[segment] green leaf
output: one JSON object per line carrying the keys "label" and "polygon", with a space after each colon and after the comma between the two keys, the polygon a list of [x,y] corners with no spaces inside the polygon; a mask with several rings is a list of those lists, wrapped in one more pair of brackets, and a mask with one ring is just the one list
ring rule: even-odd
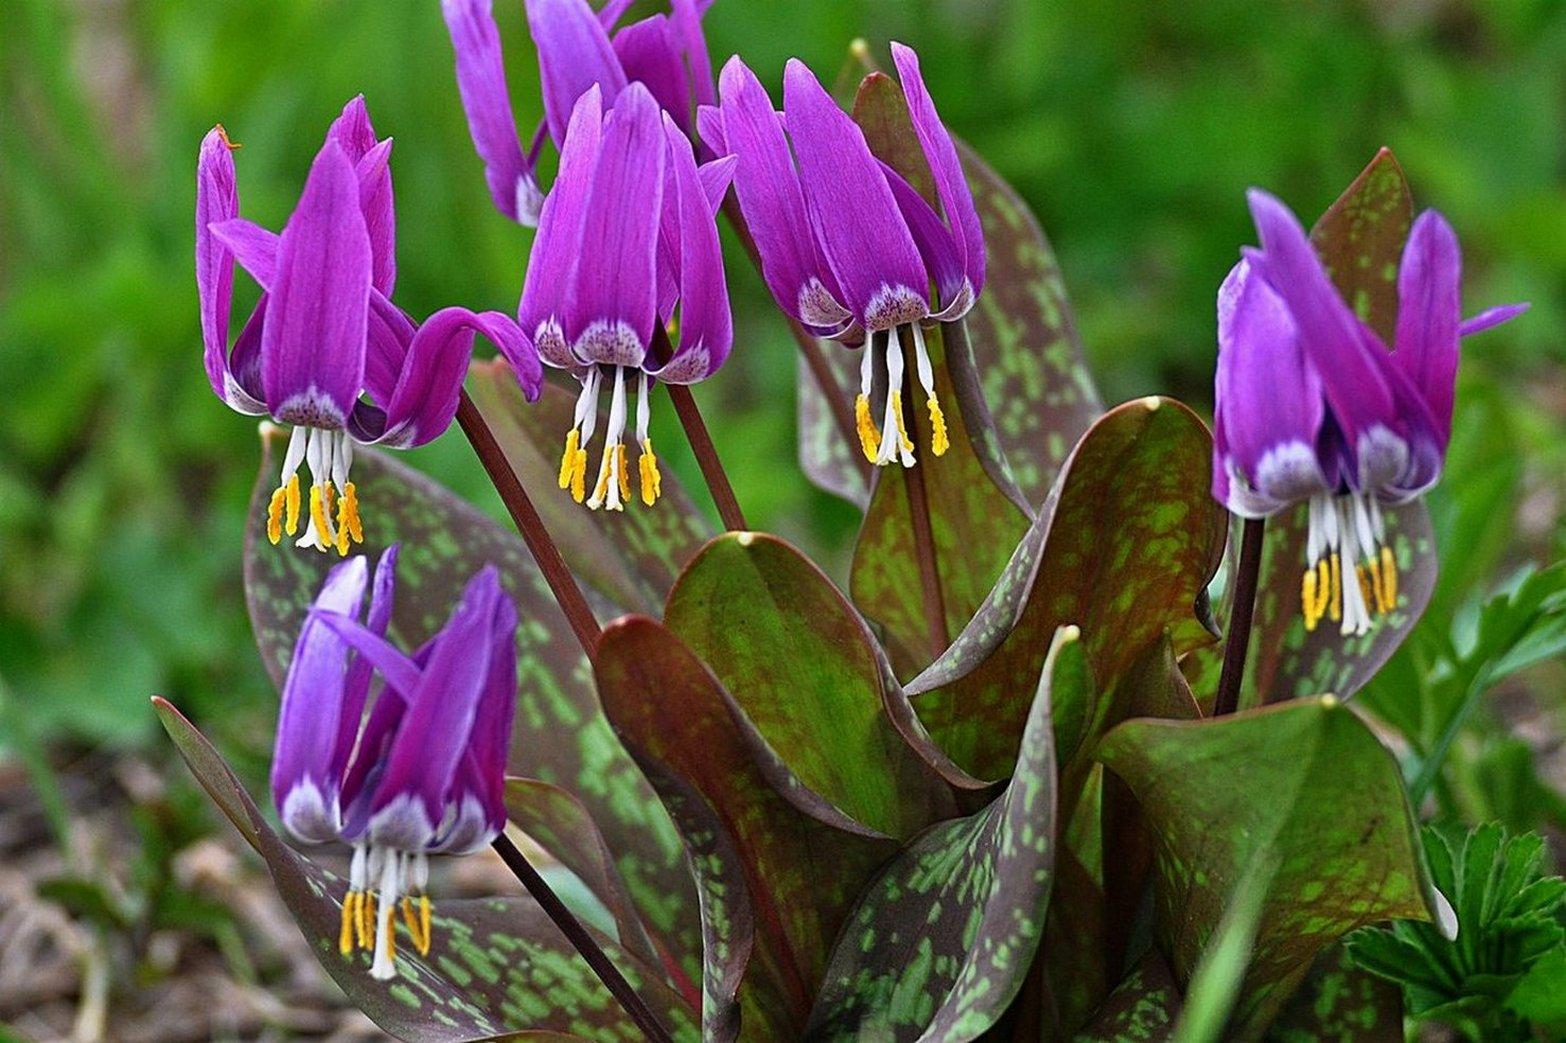
{"label": "green leaf", "polygon": [[1056,633],[1023,735],[1016,770],[1004,792],[979,814],[941,823],[914,840],[872,883],[838,941],[811,1019],[811,1039],[848,1041],[866,1038],[962,1043],[976,1038],[993,1025],[1021,989],[1042,935],[1052,876],[1055,803],[1055,768],[1051,705],[1057,671],[1073,686],[1087,669],[1078,633],[1070,627]]}
{"label": "green leaf", "polygon": [[1344,944],[1338,944],[1325,951],[1317,960],[1311,972],[1268,1030],[1265,1038],[1271,1043],[1313,1043],[1324,1040],[1336,1040],[1342,1043],[1403,1043],[1403,1001],[1397,988],[1357,967],[1352,961]]}
{"label": "green leaf", "polygon": [[1169,1039],[1181,1005],[1180,990],[1166,961],[1155,949],[1149,952],[1142,962],[1107,998],[1091,1025],[1074,1037],[1075,1043],[1160,1043]]}
{"label": "green leaf", "polygon": [[1265,893],[1252,959],[1230,1030],[1242,1036],[1255,1034],[1267,1024],[1309,970],[1318,953],[1353,928],[1391,917],[1428,918],[1435,901],[1423,873],[1415,829],[1395,761],[1354,713],[1336,699],[1326,696],[1218,719],[1187,723],[1136,718],[1109,732],[1099,747],[1099,758],[1133,789],[1155,837],[1155,890],[1158,933],[1179,980],[1190,980],[1201,952],[1233,900],[1248,867],[1260,859],[1276,860],[1277,869]]}
{"label": "green leaf", "polygon": [[1246,971],[1259,924],[1263,897],[1277,867],[1270,859],[1259,859],[1248,867],[1192,974],[1172,1037],[1173,1043],[1209,1043],[1220,1039],[1235,1003]]}
{"label": "green leaf", "polygon": [[[402,647],[416,648],[443,624],[467,580],[487,563],[495,564],[518,608],[518,704],[509,766],[511,773],[561,786],[584,804],[604,837],[648,931],[694,978],[700,967],[700,921],[694,892],[676,831],[639,769],[620,745],[599,708],[586,659],[528,551],[520,540],[431,480],[377,451],[356,453],[354,470],[369,555],[401,540],[397,596],[391,635]],[[267,437],[245,550],[246,595],[263,662],[280,687],[304,615],[336,557],[285,545],[269,546],[263,530],[266,500],[275,482],[274,437]]]}
{"label": "green leaf", "polygon": [[[369,955],[340,956],[337,946],[341,901],[347,883],[295,852],[278,837],[209,742],[170,704],[160,699],[153,701],[159,718],[197,780],[267,864],[278,891],[322,964],[354,1004],[386,1032],[412,1043],[462,1043],[503,1038],[632,1041],[642,1038],[638,1029],[531,898],[441,901],[437,894],[431,954],[421,959],[408,944],[399,949],[397,979],[382,983],[368,976]],[[605,937],[597,940],[664,1023],[684,1042],[699,1039],[690,1011],[654,969],[643,964]]]}
{"label": "green leaf", "polygon": [[1506,1000],[1508,1009],[1527,1020],[1541,1025],[1556,1026],[1566,1025],[1566,947],[1557,947],[1538,960],[1522,978]]}
{"label": "green leaf", "polygon": [[899,730],[911,718],[895,708],[901,690],[885,682],[877,647],[864,622],[820,570],[786,542],[762,533],[730,533],[713,540],[688,567],[669,598],[665,622],[712,670],[802,786],[789,795],[809,811],[837,824],[852,822],[879,835],[907,839],[950,809],[950,795],[945,785]]}
{"label": "green leaf", "polygon": [[1059,625],[1079,625],[1098,690],[1106,691],[1169,631],[1177,656],[1212,641],[1195,608],[1222,555],[1227,514],[1210,497],[1211,438],[1201,420],[1177,401],[1153,398],[1121,405],[1101,418],[1078,443],[1052,494],[988,598],[949,650],[907,688],[930,734],[964,770],[980,778],[1000,779],[1009,772],[1028,707],[1027,694],[1040,672],[1050,637]]}
{"label": "green leaf", "polygon": [[573,422],[575,402],[569,390],[546,381],[539,401],[527,403],[508,364],[502,359],[473,363],[469,373],[473,398],[572,570],[623,610],[656,613],[681,570],[714,531],[672,473],[664,473],[662,496],[654,510],[633,509],[620,513],[587,511],[557,486],[560,451]]}
{"label": "green leaf", "polygon": [[735,995],[739,992],[745,1040],[798,1039],[825,969],[832,941],[876,867],[897,850],[892,842],[838,829],[799,809],[799,782],[781,764],[735,698],[676,635],[653,620],[629,616],[606,627],[597,655],[597,677],[605,708],[629,748],[638,756],[680,825],[701,885],[704,921],[708,936],[704,1015],[710,1039],[732,1039]]}

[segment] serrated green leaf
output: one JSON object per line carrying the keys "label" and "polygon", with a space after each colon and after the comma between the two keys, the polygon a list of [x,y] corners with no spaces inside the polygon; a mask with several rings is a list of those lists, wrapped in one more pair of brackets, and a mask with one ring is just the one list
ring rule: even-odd
{"label": "serrated green leaf", "polygon": [[1053,493],[982,607],[946,653],[907,687],[932,737],[968,772],[980,778],[1003,779],[1011,766],[1027,709],[1025,696],[1040,671],[1050,635],[1061,625],[1079,625],[1098,689],[1105,692],[1169,630],[1177,655],[1213,640],[1196,616],[1195,604],[1214,573],[1223,550],[1227,516],[1208,494],[1212,441],[1203,423],[1183,405],[1169,399],[1146,399],[1115,408],[1098,421],[1077,446]]}
{"label": "serrated green leaf", "polygon": [[1506,1006],[1517,1015],[1537,1024],[1557,1027],[1566,1025],[1566,945],[1554,949],[1537,961],[1518,983],[1506,999]]}
{"label": "serrated green leaf", "polygon": [[[205,738],[169,703],[155,699],[156,713],[197,780],[265,861],[280,894],[321,963],[354,1004],[384,1030],[411,1043],[451,1043],[503,1039],[557,1039],[633,1043],[644,1036],[535,903],[526,898],[442,901],[436,896],[432,951],[420,958],[409,945],[399,949],[397,978],[387,983],[370,978],[368,954],[338,955],[337,944],[341,899],[347,883],[290,849],[269,827],[236,778]],[[699,1039],[691,1013],[655,969],[639,962],[607,938],[598,938],[602,946],[667,1027],[683,1042]]]}
{"label": "serrated green leaf", "polygon": [[980,814],[939,824],[913,841],[872,883],[838,941],[811,1019],[811,1039],[842,1041],[876,1038],[963,1043],[990,1029],[1022,987],[1042,935],[1052,876],[1055,799],[1055,768],[1051,701],[1057,676],[1075,686],[1086,673],[1085,656],[1075,630],[1061,630],[1055,636],[1022,739],[1017,768],[1004,792]]}
{"label": "serrated green leaf", "polygon": [[[672,952],[693,981],[700,969],[700,921],[694,891],[676,830],[639,769],[618,742],[598,706],[587,661],[532,558],[520,540],[434,482],[378,451],[357,452],[354,468],[366,538],[364,552],[372,555],[401,540],[396,607],[390,633],[402,647],[417,648],[441,626],[468,579],[487,563],[496,565],[523,621],[518,630],[518,703],[509,769],[514,774],[561,786],[583,802],[606,840],[644,923],[663,951]],[[336,556],[268,543],[263,528],[266,500],[275,481],[275,438],[265,438],[261,472],[252,502],[245,554],[246,595],[262,661],[280,687],[304,615]]]}
{"label": "serrated green leaf", "polygon": [[1099,747],[1099,758],[1132,788],[1155,835],[1155,890],[1159,934],[1179,979],[1187,980],[1247,870],[1258,858],[1275,859],[1278,867],[1264,898],[1254,952],[1230,1030],[1243,1038],[1257,1035],[1286,1001],[1321,950],[1355,927],[1391,917],[1429,919],[1434,900],[1424,876],[1414,825],[1395,762],[1354,713],[1330,696],[1202,722],[1128,721],[1109,733]]}

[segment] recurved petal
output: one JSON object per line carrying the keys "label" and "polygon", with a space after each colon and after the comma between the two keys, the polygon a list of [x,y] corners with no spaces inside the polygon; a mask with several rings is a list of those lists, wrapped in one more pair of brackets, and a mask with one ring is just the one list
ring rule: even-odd
{"label": "recurved petal", "polygon": [[1215,392],[1215,444],[1220,452],[1214,472],[1214,495],[1236,513],[1250,518],[1268,515],[1329,489],[1315,450],[1324,415],[1321,381],[1305,357],[1297,326],[1283,299],[1244,262],[1233,269],[1220,290],[1218,313],[1219,352]]}
{"label": "recurved petal", "polygon": [[383,404],[389,402],[401,376],[408,351],[416,331],[415,325],[405,313],[382,294],[371,290],[364,385],[373,402]]}
{"label": "recurved petal", "polygon": [[689,128],[694,113],[690,87],[690,80],[680,48],[680,43],[667,16],[656,14],[625,27],[613,37],[613,46],[628,82],[641,82],[665,111],[673,115],[683,128]]}
{"label": "recurved petal", "polygon": [[612,105],[627,83],[626,76],[603,25],[585,0],[526,0],[527,19],[538,53],[541,80],[549,132],[558,146],[563,143],[571,115],[579,98],[595,83],[601,88],[605,107]]}
{"label": "recurved petal", "polygon": [[1491,329],[1521,315],[1529,310],[1531,304],[1524,302],[1492,307],[1460,323],[1459,331],[1461,336],[1468,336]]}
{"label": "recurved petal", "polygon": [[678,342],[668,362],[650,373],[672,384],[690,384],[708,377],[726,360],[733,341],[732,319],[719,238],[710,203],[699,175],[691,145],[672,118],[665,114],[665,136],[668,142],[671,168],[669,185],[675,196],[678,221],[680,256],[680,325]]}
{"label": "recurved petal", "polygon": [[1426,211],[1415,221],[1405,246],[1398,275],[1398,316],[1393,363],[1423,399],[1430,412],[1443,450],[1449,440],[1459,354],[1461,255],[1456,234],[1443,217],[1435,211]]}
{"label": "recurved petal", "polygon": [[555,182],[545,200],[526,273],[518,315],[519,324],[545,362],[554,367],[570,368],[576,365],[564,335],[562,312],[565,287],[582,252],[582,238],[586,220],[588,200],[595,176],[602,135],[601,91],[594,86],[579,100],[570,121]]}
{"label": "recurved petal", "polygon": [[[708,143],[716,152],[737,157],[734,185],[745,224],[759,252],[763,277],[779,306],[791,316],[812,327],[837,327],[850,317],[840,292],[821,257],[806,209],[805,198],[784,131],[766,91],[750,69],[736,56],[725,65],[720,80],[721,113],[710,117]],[[721,126],[722,139],[715,139]]]}
{"label": "recurved petal", "polygon": [[[985,240],[974,200],[953,141],[939,115],[923,80],[917,55],[914,50],[894,41],[891,48],[916,133],[935,181],[938,199],[960,247],[965,273],[975,295],[983,289],[986,267]],[[942,304],[950,303],[943,297]]]}
{"label": "recurved petal", "polygon": [[233,218],[210,224],[210,235],[217,239],[264,290],[270,290],[275,279],[279,241],[278,235],[244,218]]}
{"label": "recurved petal", "polygon": [[[796,59],[789,62],[785,75],[785,114],[799,168],[799,177],[814,232],[850,309],[867,329],[880,330],[928,316],[928,274],[890,188],[859,127],[834,102],[807,67]],[[727,120],[732,140],[735,121]]]}
{"label": "recurved petal", "polygon": [[261,374],[268,410],[281,422],[322,426],[344,425],[362,387],[372,259],[354,166],[339,146],[328,141],[314,161],[298,205],[282,233],[261,348]]}
{"label": "recurved petal", "polygon": [[495,602],[492,623],[489,668],[477,706],[470,742],[458,772],[452,794],[455,814],[450,830],[435,842],[435,849],[456,853],[466,853],[489,843],[504,827],[506,820],[504,797],[506,766],[516,703],[517,669],[515,642],[517,615],[515,606],[502,590]]}
{"label": "recurved petal", "polygon": [[563,311],[565,334],[578,361],[640,367],[653,330],[657,304],[657,252],[666,154],[659,108],[645,87],[634,83],[625,89],[605,118],[597,168],[587,199],[580,254],[567,286]]}
{"label": "recurved petal", "polygon": [[538,194],[532,165],[522,150],[508,92],[499,33],[493,18],[491,0],[442,0],[442,7],[455,53],[457,81],[475,148],[484,164],[486,180],[494,203],[503,214],[526,225],[534,224],[538,215],[532,210]]}
{"label": "recurved petal", "polygon": [[203,139],[198,158],[196,205],[195,264],[204,352],[204,364],[212,389],[224,401],[233,406],[228,365],[228,343],[232,304],[233,254],[212,231],[212,226],[237,217],[239,206],[235,170],[225,131],[216,126]]}
{"label": "recurved petal", "polygon": [[[329,627],[322,624],[312,614],[303,624],[283,687],[271,775],[272,794],[284,826],[299,840],[316,843],[336,838],[339,822],[337,802],[341,778],[334,771],[338,736],[344,722],[348,645]],[[352,617],[358,616],[368,576],[366,559],[359,555],[336,566],[329,573],[312,609]]]}

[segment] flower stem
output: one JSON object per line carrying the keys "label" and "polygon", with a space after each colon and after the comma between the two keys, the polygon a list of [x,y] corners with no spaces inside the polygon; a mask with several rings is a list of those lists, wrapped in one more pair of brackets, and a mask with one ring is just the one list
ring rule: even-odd
{"label": "flower stem", "polygon": [[494,849],[557,927],[565,936],[648,1039],[658,1043],[672,1043],[672,1036],[580,922],[570,911],[506,834],[501,833],[493,843]]}
{"label": "flower stem", "polygon": [[[667,390],[691,447],[696,457],[711,496],[725,528],[730,531],[749,531],[747,523],[690,388],[684,385],[666,384]],[[666,362],[672,355],[673,350],[666,330],[659,324],[655,329],[649,351],[657,361]]]}
{"label": "flower stem", "polygon": [[1213,710],[1214,717],[1232,714],[1238,707],[1251,632],[1265,530],[1265,519],[1246,519],[1243,524],[1243,532],[1221,675]]}
{"label": "flower stem", "polygon": [[[912,431],[914,442],[922,448],[914,465],[903,469],[902,474],[907,492],[910,516],[910,526],[920,578],[923,606],[933,659],[938,658],[950,645],[938,560],[936,554],[926,480],[925,464],[930,458],[931,432],[927,431],[914,394],[913,374],[917,371],[911,356],[905,365],[902,400],[908,412],[907,421]],[[907,353],[909,346],[904,337],[899,347]]]}
{"label": "flower stem", "polygon": [[464,389],[461,394],[456,418],[468,438],[534,558],[568,622],[589,659],[594,656],[601,629],[581,590],[488,425]]}

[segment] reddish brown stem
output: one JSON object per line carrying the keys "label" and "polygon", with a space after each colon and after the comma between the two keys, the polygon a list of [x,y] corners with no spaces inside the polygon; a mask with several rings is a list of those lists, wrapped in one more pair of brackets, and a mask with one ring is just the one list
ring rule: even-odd
{"label": "reddish brown stem", "polygon": [[698,407],[689,387],[678,385],[668,385],[669,396],[675,408],[724,526],[728,531],[745,531],[749,528]]}
{"label": "reddish brown stem", "polygon": [[1238,707],[1251,632],[1265,530],[1265,519],[1248,519],[1244,522],[1240,555],[1235,578],[1234,596],[1231,607],[1221,677],[1213,709],[1213,717],[1233,714]]}

